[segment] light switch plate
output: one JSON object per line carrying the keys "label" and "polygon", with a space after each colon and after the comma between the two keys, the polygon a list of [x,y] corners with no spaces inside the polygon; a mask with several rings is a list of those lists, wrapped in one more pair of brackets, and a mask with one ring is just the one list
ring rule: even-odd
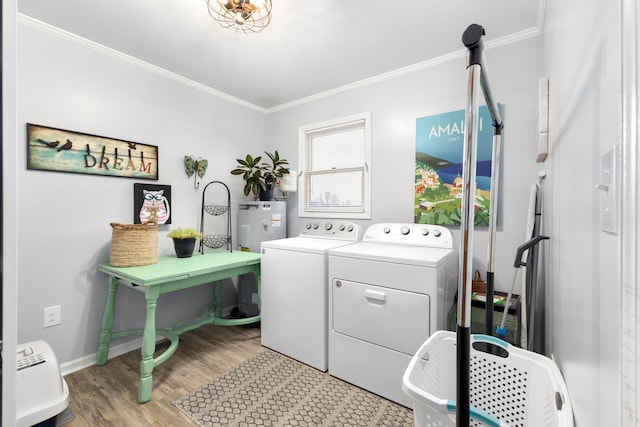
{"label": "light switch plate", "polygon": [[536,163],[544,162],[548,154],[549,136],[549,77],[544,77],[539,79],[538,96],[538,110],[537,133],[537,154]]}
{"label": "light switch plate", "polygon": [[615,146],[603,154],[601,158],[600,184],[596,187],[601,190],[601,227],[603,231],[616,234],[617,230],[617,218],[618,212],[617,207],[618,193],[617,178],[618,146]]}

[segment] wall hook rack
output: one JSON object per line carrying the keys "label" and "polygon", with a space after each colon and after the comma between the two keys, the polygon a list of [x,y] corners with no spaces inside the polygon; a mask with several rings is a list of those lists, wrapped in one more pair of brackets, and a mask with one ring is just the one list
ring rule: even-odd
{"label": "wall hook rack", "polygon": [[190,155],[186,155],[184,158],[185,171],[189,179],[193,174],[194,178],[194,189],[198,190],[200,183],[198,182],[198,178],[202,179],[205,175],[208,164],[208,160],[201,157],[196,158]]}

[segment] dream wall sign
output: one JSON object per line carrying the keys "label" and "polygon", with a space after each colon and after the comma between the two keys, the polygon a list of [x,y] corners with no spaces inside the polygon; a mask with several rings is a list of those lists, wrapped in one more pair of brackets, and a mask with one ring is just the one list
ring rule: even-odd
{"label": "dream wall sign", "polygon": [[142,179],[158,180],[158,147],[139,143],[42,126],[27,123],[27,169],[123,177]]}
{"label": "dream wall sign", "polygon": [[[416,119],[416,141],[414,222],[427,224],[450,225],[459,225],[461,221],[463,147],[465,132],[465,110],[451,112],[424,117]],[[489,225],[489,211],[491,192],[491,167],[493,136],[493,129],[491,116],[487,106],[479,108],[477,147],[476,185],[474,213],[474,225]]]}

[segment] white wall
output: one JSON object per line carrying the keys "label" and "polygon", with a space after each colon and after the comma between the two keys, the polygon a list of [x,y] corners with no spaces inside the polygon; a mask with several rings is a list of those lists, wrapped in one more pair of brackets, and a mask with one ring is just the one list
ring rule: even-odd
{"label": "white wall", "polygon": [[[199,227],[202,189],[207,182],[217,179],[228,183],[232,191],[232,203],[237,203],[243,182],[229,174],[237,157],[244,157],[246,150],[259,151],[264,145],[265,115],[217,97],[133,64],[116,55],[106,54],[85,43],[74,42],[64,36],[21,22],[18,26],[18,100],[17,231],[21,241],[16,249],[18,257],[18,342],[43,339],[50,343],[61,364],[96,353],[107,288],[107,276],[96,271],[96,264],[108,261],[111,232],[110,222],[133,223],[133,183],[138,181],[132,179],[26,170],[26,122],[155,145],[159,147],[159,184],[172,185],[172,224],[159,227],[160,255],[173,255],[172,242],[165,236],[169,228],[179,226]],[[206,306],[211,291],[209,287],[204,286],[193,290],[178,292],[159,298],[158,327],[168,326],[192,317]],[[144,325],[144,300],[142,294],[121,286],[117,299],[115,329]],[[194,190],[194,178],[188,179],[183,168],[183,155],[201,156],[209,160],[209,167],[199,191]],[[62,325],[43,329],[43,306],[62,305]]]}
{"label": "white wall", "polygon": [[3,249],[1,261],[2,281],[2,414],[0,422],[3,426],[12,426],[16,418],[15,378],[17,373],[15,369],[16,363],[17,327],[17,254],[14,249],[17,243],[17,231],[14,226],[17,220],[17,211],[16,206],[18,197],[15,180],[18,158],[16,145],[10,142],[17,140],[16,117],[16,24],[15,15],[17,8],[16,0],[2,2],[2,73],[2,172],[3,178],[2,187],[2,241]]}
{"label": "white wall", "polygon": [[[372,221],[357,221],[365,227],[371,223],[388,222],[413,222],[415,146],[416,118],[430,115],[464,109],[466,100],[466,59],[462,53],[457,59],[392,79],[270,114],[268,124],[268,144],[292,160],[293,169],[301,171],[297,162],[298,126],[366,111],[372,111]],[[533,38],[503,47],[487,50],[486,54],[492,89],[496,101],[504,105],[503,161],[501,175],[499,212],[496,254],[496,289],[506,291],[511,284],[515,251],[525,240],[525,229],[530,187],[536,180],[537,172],[543,167],[536,163],[536,142],[537,84],[542,72],[540,38]],[[474,261],[485,275],[487,255],[487,227],[476,229],[475,238]],[[290,196],[288,235],[297,235],[306,220],[297,218],[297,192]],[[459,235],[458,228],[451,228],[455,235]]]}
{"label": "white wall", "polygon": [[545,73],[550,77],[550,152],[547,164],[550,170],[546,221],[551,235],[548,279],[551,284],[550,312],[552,325],[549,330],[552,348],[567,381],[575,413],[576,424],[581,427],[591,426],[620,425],[620,329],[620,234],[602,233],[600,225],[600,193],[594,188],[600,181],[600,159],[602,154],[620,141],[621,67],[619,2],[601,1],[552,0],[547,2],[544,36],[544,51]]}

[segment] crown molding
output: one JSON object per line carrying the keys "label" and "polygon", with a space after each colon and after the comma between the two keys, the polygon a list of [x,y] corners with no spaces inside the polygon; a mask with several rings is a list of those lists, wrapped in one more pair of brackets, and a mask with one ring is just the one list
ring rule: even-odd
{"label": "crown molding", "polygon": [[[266,109],[266,113],[270,113],[284,110],[349,91],[379,83],[383,81],[401,77],[405,75],[440,65],[447,62],[464,58],[466,54],[466,49],[460,49],[460,50],[418,63],[365,79],[322,92]],[[488,50],[504,46],[534,37],[540,36],[542,31],[537,27],[533,27],[501,38],[489,41],[485,43],[485,49]]]}
{"label": "crown molding", "polygon": [[250,109],[263,113],[267,111],[266,109],[240,99],[172,72],[98,43],[82,37],[75,34],[20,13],[16,13],[18,22],[59,37],[98,52],[105,54],[122,61],[183,84]]}
{"label": "crown molding", "polygon": [[[17,12],[17,21],[26,25],[65,39],[93,50],[107,55],[196,89],[258,112],[267,114],[284,110],[353,90],[368,86],[426,69],[454,60],[460,59],[466,55],[467,50],[463,49],[431,59],[384,73],[289,102],[268,108],[264,108],[235,97],[185,77],[121,52],[23,14]],[[539,19],[539,25],[504,37],[485,42],[485,49],[490,50],[541,35],[541,24],[544,14],[544,6],[542,4]]]}

